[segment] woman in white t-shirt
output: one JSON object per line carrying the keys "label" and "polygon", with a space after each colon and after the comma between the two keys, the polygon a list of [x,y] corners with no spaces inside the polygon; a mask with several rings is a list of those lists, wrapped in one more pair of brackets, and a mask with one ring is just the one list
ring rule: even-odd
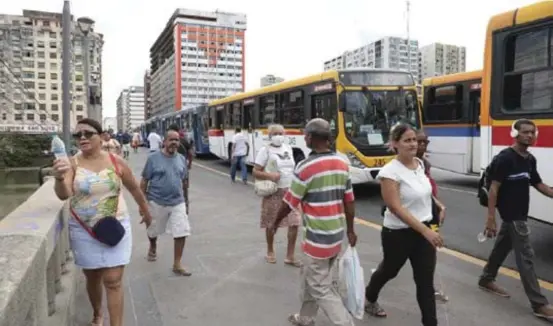
{"label": "woman in white t-shirt", "polygon": [[386,313],[379,305],[377,301],[380,291],[388,281],[396,277],[405,262],[409,260],[412,266],[417,295],[417,299],[422,315],[422,325],[427,326],[437,326],[434,275],[436,260],[436,248],[443,246],[443,241],[439,234],[429,227],[432,220],[432,190],[430,182],[426,175],[423,162],[417,156],[417,136],[415,131],[409,124],[399,124],[390,131],[391,146],[397,154],[396,158],[391,161],[380,170],[378,177],[381,183],[381,192],[386,208],[381,236],[382,240],[383,260],[373,274],[366,289],[366,304],[365,309],[368,314],[378,317],[386,317]]}
{"label": "woman in white t-shirt", "polygon": [[[278,183],[278,191],[275,193],[262,199],[261,216],[261,228],[265,229],[267,245],[267,250],[266,261],[273,264],[276,263],[273,234],[269,230],[276,218],[281,203],[286,190],[290,187],[295,167],[295,163],[292,149],[289,145],[284,143],[284,128],[280,125],[271,125],[268,129],[270,144],[260,149],[255,160],[253,174],[256,179],[263,180],[270,180]],[[301,263],[295,259],[294,253],[298,230],[300,223],[300,213],[294,210],[282,222],[278,227],[288,227],[288,241],[287,254],[284,263],[291,266],[300,267]]]}

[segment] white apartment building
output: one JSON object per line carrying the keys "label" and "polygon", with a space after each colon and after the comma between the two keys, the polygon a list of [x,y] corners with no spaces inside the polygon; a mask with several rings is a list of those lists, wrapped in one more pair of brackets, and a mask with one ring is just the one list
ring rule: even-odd
{"label": "white apartment building", "polygon": [[104,117],[103,120],[102,126],[103,130],[107,131],[111,129],[112,130],[117,130],[117,118],[115,117]]}
{"label": "white apartment building", "polygon": [[[30,125],[40,126],[43,131],[61,130],[62,116],[62,37],[61,14],[41,11],[23,10],[23,15],[10,15],[0,14],[0,124],[3,130],[28,130]],[[95,111],[95,119],[101,120],[101,60],[103,45],[103,35],[94,31],[94,21],[88,18],[82,18],[72,24],[73,34],[71,72],[72,80],[71,127],[75,125],[77,121],[87,116],[87,106],[90,98]],[[84,36],[89,49],[88,57],[84,56],[83,45]],[[89,93],[85,80],[87,73],[89,77]]]}
{"label": "white apartment building", "polygon": [[419,79],[419,59],[418,40],[409,40],[397,37],[386,37],[353,50],[347,51],[341,55],[324,62],[324,70],[364,67],[369,68],[373,68],[394,69],[411,72],[416,81]]}
{"label": "white apartment building", "polygon": [[260,87],[263,87],[278,83],[283,82],[284,80],[284,78],[278,77],[270,74],[265,76],[260,79]]}
{"label": "white apartment building", "polygon": [[129,132],[140,126],[144,121],[144,86],[131,86],[121,91],[116,103],[117,111],[117,130],[129,131]]}
{"label": "white apartment building", "polygon": [[185,106],[205,104],[211,100],[228,96],[243,91],[245,86],[245,60],[244,49],[247,20],[245,14],[222,12],[223,11],[208,12],[186,9],[177,9],[169,20],[165,28],[150,49],[151,99],[151,115],[155,116],[180,110]]}
{"label": "white apartment building", "polygon": [[462,72],[466,72],[466,48],[462,46],[451,45],[439,43],[432,43],[434,44],[427,45],[420,48],[420,58],[419,69],[420,81],[425,78]]}

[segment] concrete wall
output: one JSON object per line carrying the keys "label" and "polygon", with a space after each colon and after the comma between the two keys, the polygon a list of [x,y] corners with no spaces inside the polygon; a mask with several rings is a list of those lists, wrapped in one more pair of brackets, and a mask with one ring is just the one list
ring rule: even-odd
{"label": "concrete wall", "polygon": [[73,302],[76,277],[76,270],[70,258],[67,225],[69,215],[66,204],[58,199],[53,190],[54,180],[50,179],[28,199],[0,222],[0,326],[59,326],[70,325],[70,317],[73,312]]}

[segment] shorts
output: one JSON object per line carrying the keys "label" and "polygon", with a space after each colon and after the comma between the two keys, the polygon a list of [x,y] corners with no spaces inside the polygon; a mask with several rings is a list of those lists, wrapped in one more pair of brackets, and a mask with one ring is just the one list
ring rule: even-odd
{"label": "shorts", "polygon": [[129,152],[130,150],[130,144],[124,144],[123,143],[122,148],[124,152]]}
{"label": "shorts", "polygon": [[149,209],[153,219],[151,224],[146,231],[149,238],[155,238],[166,233],[171,234],[175,238],[180,238],[189,236],[191,232],[187,211],[185,203],[181,203],[174,206],[166,206],[160,205],[150,200],[149,205]]}

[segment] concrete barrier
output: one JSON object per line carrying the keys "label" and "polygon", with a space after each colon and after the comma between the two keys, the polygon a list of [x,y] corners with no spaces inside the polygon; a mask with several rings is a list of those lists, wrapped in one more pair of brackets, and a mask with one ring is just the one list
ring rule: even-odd
{"label": "concrete barrier", "polygon": [[48,177],[44,184],[26,201],[3,219],[0,223],[0,326],[61,326],[70,325],[73,312],[73,302],[76,277],[76,270],[70,258],[70,252],[67,225],[69,214],[67,205],[56,197],[53,188],[55,181]]}

